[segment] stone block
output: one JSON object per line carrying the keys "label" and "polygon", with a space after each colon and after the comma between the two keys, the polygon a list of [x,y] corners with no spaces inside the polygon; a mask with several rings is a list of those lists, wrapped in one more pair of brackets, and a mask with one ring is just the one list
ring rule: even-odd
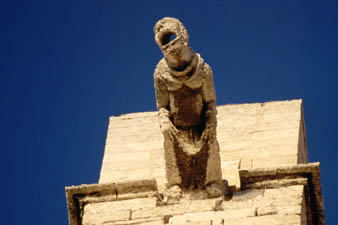
{"label": "stone block", "polygon": [[267,216],[262,216],[250,217],[234,219],[227,220],[224,224],[239,225],[249,225],[247,224],[254,225],[296,225],[301,224],[301,219],[300,215],[282,215],[284,216],[278,215],[265,215]]}
{"label": "stone block", "polygon": [[223,161],[221,162],[222,172],[222,178],[226,180],[227,180],[229,186],[233,187],[235,190],[239,190],[240,188],[240,180],[238,170],[240,167],[240,160],[234,160],[230,161]]}
{"label": "stone block", "polygon": [[117,208],[108,203],[117,203],[115,202],[101,202],[99,203],[90,203],[85,205],[84,208],[82,221],[82,225],[90,225],[94,224],[98,225],[109,224],[109,223],[113,224],[114,221],[126,221],[130,219],[131,214],[131,210],[120,210],[117,206]]}

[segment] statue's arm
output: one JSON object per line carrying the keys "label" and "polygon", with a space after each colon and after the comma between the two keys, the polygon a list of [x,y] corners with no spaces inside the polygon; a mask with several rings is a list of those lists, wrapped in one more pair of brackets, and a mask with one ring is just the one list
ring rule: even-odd
{"label": "statue's arm", "polygon": [[217,113],[216,106],[216,97],[213,78],[213,74],[211,69],[209,65],[205,63],[203,67],[204,78],[205,78],[202,84],[202,89],[203,99],[205,106],[204,106],[206,110],[205,113],[205,128],[203,132],[202,137],[204,139],[215,140],[216,136],[217,119],[216,118]]}
{"label": "statue's arm", "polygon": [[158,118],[161,130],[164,135],[170,138],[174,138],[172,136],[177,134],[177,130],[176,128],[171,121],[171,114],[169,110],[169,92],[168,92],[165,80],[160,76],[159,71],[155,70],[154,76],[154,80],[155,92],[157,108],[159,112],[158,114]]}
{"label": "statue's arm", "polygon": [[206,128],[210,128],[212,127],[216,128],[217,124],[217,120],[216,117],[217,113],[216,106],[216,97],[213,78],[213,74],[211,69],[209,65],[205,63],[203,67],[203,71],[205,74],[205,78],[203,83],[202,84],[203,101],[204,101],[206,111],[205,112],[206,124]]}

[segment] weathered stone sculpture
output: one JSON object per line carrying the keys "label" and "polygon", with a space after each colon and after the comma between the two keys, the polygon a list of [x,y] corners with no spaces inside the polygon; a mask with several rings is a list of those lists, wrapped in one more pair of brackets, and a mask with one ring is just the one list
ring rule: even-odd
{"label": "weathered stone sculpture", "polygon": [[182,23],[178,19],[166,17],[156,23],[154,30],[156,42],[163,53],[164,58],[159,61],[154,73],[154,78],[157,107],[159,111],[159,121],[161,130],[164,136],[164,143],[166,170],[167,186],[169,191],[179,195],[182,190],[193,190],[197,189],[202,190],[206,189],[209,197],[221,196],[224,192],[224,187],[222,181],[219,148],[216,138],[216,97],[214,88],[212,71],[208,64],[203,61],[202,57],[191,49],[189,43],[189,37],[187,31]]}

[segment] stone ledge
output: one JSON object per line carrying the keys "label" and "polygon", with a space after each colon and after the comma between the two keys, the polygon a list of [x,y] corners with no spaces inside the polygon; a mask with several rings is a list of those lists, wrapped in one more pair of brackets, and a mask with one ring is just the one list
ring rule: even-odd
{"label": "stone ledge", "polygon": [[[205,224],[210,224],[210,220],[214,224],[221,220],[225,221],[229,224],[236,224],[234,220],[240,219],[241,224],[256,222],[253,224],[270,224],[268,223],[262,223],[267,216],[272,216],[269,221],[279,222],[277,224],[294,224],[285,222],[280,223],[279,218],[292,217],[292,221],[300,220],[302,214],[301,212],[304,207],[299,204],[303,201],[304,183],[269,189],[250,189],[235,193],[231,201],[223,201],[219,198],[213,199],[207,199],[191,200],[183,198],[177,203],[160,206],[156,204],[157,200],[156,184],[153,180],[146,180],[106,184],[96,184],[75,186],[66,188],[70,225],[108,224],[141,225],[150,224],[154,225],[165,224]],[[117,193],[118,187],[126,194],[130,193],[127,200],[118,197]],[[195,223],[182,223],[190,219],[194,217]]]}
{"label": "stone ledge", "polygon": [[67,204],[68,211],[69,225],[82,225],[82,218],[83,208],[85,204],[93,202],[99,202],[114,201],[139,198],[144,198],[157,196],[157,185],[155,179],[148,180],[127,181],[105,184],[84,184],[77,186],[65,187]]}
{"label": "stone ledge", "polygon": [[275,188],[279,186],[286,186],[298,184],[302,185],[306,184],[307,188],[305,191],[307,191],[309,198],[307,201],[307,206],[308,214],[310,213],[312,215],[308,215],[308,220],[313,222],[308,224],[324,224],[324,207],[322,195],[320,175],[320,162],[315,163],[301,164],[290,166],[284,166],[264,168],[244,169],[239,170],[241,185],[242,190],[254,188]]}

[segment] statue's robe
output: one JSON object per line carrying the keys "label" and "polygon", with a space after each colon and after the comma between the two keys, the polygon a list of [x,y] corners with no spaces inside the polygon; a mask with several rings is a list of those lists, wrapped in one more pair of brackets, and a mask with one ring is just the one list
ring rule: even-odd
{"label": "statue's robe", "polygon": [[178,134],[171,138],[165,137],[164,143],[166,174],[168,188],[169,186],[179,185],[184,188],[200,188],[204,189],[206,185],[215,182],[220,183],[222,178],[219,151],[219,147],[216,136],[202,140],[201,135],[206,127],[212,127],[216,129],[217,124],[216,117],[216,98],[213,80],[213,75],[210,67],[197,53],[194,59],[190,66],[183,71],[175,71],[169,68],[164,58],[159,61],[154,73],[154,77],[157,107],[159,111],[159,120],[160,124],[170,121],[178,129]]}

